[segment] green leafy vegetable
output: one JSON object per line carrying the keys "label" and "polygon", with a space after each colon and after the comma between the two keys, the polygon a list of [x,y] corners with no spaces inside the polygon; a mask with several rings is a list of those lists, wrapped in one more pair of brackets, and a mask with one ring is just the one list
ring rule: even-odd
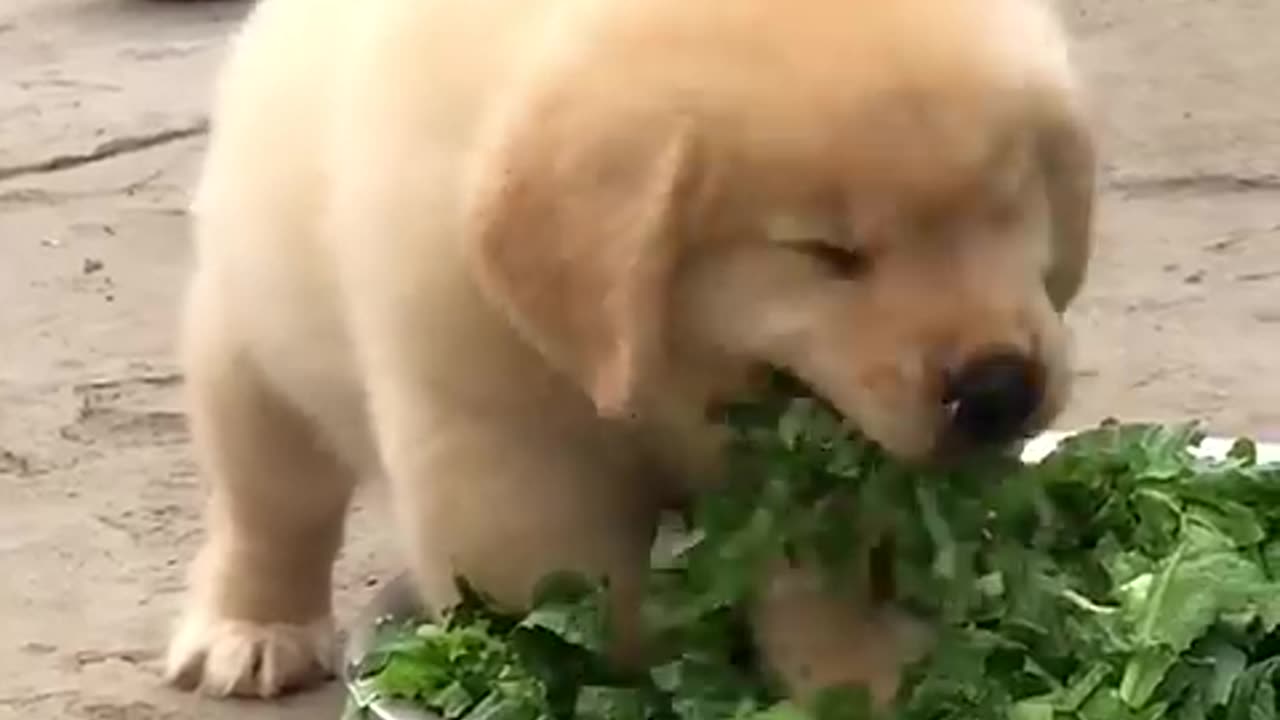
{"label": "green leafy vegetable", "polygon": [[437,623],[391,627],[360,670],[363,704],[380,697],[407,700],[451,720],[853,720],[876,717],[862,688],[833,688],[803,707],[783,697],[754,656],[744,613],[767,565],[783,558],[817,564],[833,584],[872,590],[890,577],[894,602],[934,623],[938,638],[928,655],[907,669],[898,697],[885,716],[894,720],[1267,720],[1280,717],[1280,467],[1258,465],[1253,444],[1240,441],[1225,460],[1203,460],[1190,451],[1203,438],[1195,427],[1108,423],[1068,440],[1041,462],[1027,467],[1011,457],[986,457],[944,470],[908,469],[849,431],[829,406],[790,389],[729,410],[731,483],[697,501],[672,555],[654,563],[644,616],[665,657],[639,677],[618,674],[604,660],[608,625],[600,585],[565,576],[549,579],[529,615],[499,616],[472,592]]}

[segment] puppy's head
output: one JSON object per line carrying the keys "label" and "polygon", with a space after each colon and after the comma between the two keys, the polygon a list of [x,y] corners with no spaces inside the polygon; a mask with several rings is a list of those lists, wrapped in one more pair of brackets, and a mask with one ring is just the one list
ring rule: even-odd
{"label": "puppy's head", "polygon": [[[1052,24],[1020,0],[999,0],[939,15],[936,3],[829,3],[786,8],[760,1],[709,10],[658,1],[632,4],[620,16],[570,27],[528,73],[487,135],[471,188],[467,251],[480,285],[532,344],[580,383],[605,416],[640,411],[678,377],[706,378],[708,387],[761,363],[787,368],[832,401],[870,436],[900,456],[918,457],[1011,441],[1044,425],[1058,413],[1068,390],[1067,345],[1061,314],[1079,289],[1088,257],[1093,187],[1093,149]],[[1007,28],[979,9],[1005,7]]]}

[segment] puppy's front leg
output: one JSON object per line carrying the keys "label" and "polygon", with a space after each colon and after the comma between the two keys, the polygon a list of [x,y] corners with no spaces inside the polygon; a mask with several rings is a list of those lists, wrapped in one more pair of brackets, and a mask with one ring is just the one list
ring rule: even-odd
{"label": "puppy's front leg", "polygon": [[874,607],[860,599],[842,595],[824,585],[818,573],[811,568],[782,563],[771,575],[762,593],[753,619],[757,642],[765,662],[778,677],[791,695],[802,701],[825,688],[854,684],[865,685],[871,694],[873,702],[880,706],[888,704],[897,692],[902,668],[925,650],[930,639],[926,628],[905,615],[886,606]]}
{"label": "puppy's front leg", "polygon": [[394,391],[396,411],[378,413],[380,442],[415,575],[428,607],[446,607],[458,599],[455,577],[460,577],[505,608],[526,608],[538,583],[552,573],[571,571],[609,580],[616,658],[625,662],[637,656],[641,640],[639,613],[643,581],[657,516],[653,489],[627,460],[628,450],[595,433],[588,424],[564,421],[551,406],[539,416],[523,416],[521,410],[456,406],[438,397],[414,397],[413,391]]}
{"label": "puppy's front leg", "polygon": [[324,679],[331,673],[334,652],[330,594],[331,568],[341,540],[344,515],[353,487],[353,475],[327,450],[309,422],[270,388],[221,315],[217,297],[198,281],[192,293],[186,321],[184,349],[192,428],[197,458],[211,490],[206,511],[207,537],[193,568],[191,597],[169,651],[166,678],[180,686],[216,695],[271,696]]}

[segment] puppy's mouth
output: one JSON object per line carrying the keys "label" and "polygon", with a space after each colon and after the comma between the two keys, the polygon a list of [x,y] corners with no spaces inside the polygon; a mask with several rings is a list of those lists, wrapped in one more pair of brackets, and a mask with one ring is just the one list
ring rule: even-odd
{"label": "puppy's mouth", "polygon": [[767,398],[792,398],[809,397],[818,399],[825,403],[831,404],[810,386],[788,371],[779,369],[765,363],[756,363],[745,371],[743,383],[738,384],[731,390],[726,390],[708,398],[704,410],[705,419],[710,422],[723,422],[729,414],[730,409],[744,402],[758,401]]}
{"label": "puppy's mouth", "polygon": [[916,466],[934,468],[950,468],[994,459],[1018,456],[1026,443],[1043,429],[1041,418],[1033,417],[1020,424],[1015,430],[1003,429],[999,438],[980,437],[958,430],[957,415],[963,411],[958,399],[944,397],[939,414],[938,424],[941,430],[934,445],[918,455],[895,452],[861,428],[855,419],[840,410],[839,405],[809,382],[790,370],[766,364],[759,364],[751,369],[748,382],[741,396],[716,398],[707,409],[707,419],[723,421],[729,408],[745,400],[810,398],[822,403],[843,419],[846,425],[861,438],[901,461]]}

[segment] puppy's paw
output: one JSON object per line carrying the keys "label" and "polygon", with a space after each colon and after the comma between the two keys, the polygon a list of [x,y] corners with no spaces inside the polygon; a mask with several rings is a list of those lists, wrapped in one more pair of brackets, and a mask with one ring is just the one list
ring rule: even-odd
{"label": "puppy's paw", "polygon": [[166,681],[182,689],[219,697],[229,696],[271,698],[320,683],[332,677],[336,663],[335,633],[332,619],[327,618],[302,625],[278,623],[266,624],[196,615],[185,618],[170,644],[165,673]]}
{"label": "puppy's paw", "polygon": [[773,576],[755,618],[757,639],[768,663],[792,695],[807,698],[824,689],[836,686],[861,685],[866,687],[877,705],[884,706],[891,702],[899,689],[902,667],[920,658],[936,640],[931,626],[890,605],[870,606],[828,591],[819,574],[808,569],[782,568]]}

